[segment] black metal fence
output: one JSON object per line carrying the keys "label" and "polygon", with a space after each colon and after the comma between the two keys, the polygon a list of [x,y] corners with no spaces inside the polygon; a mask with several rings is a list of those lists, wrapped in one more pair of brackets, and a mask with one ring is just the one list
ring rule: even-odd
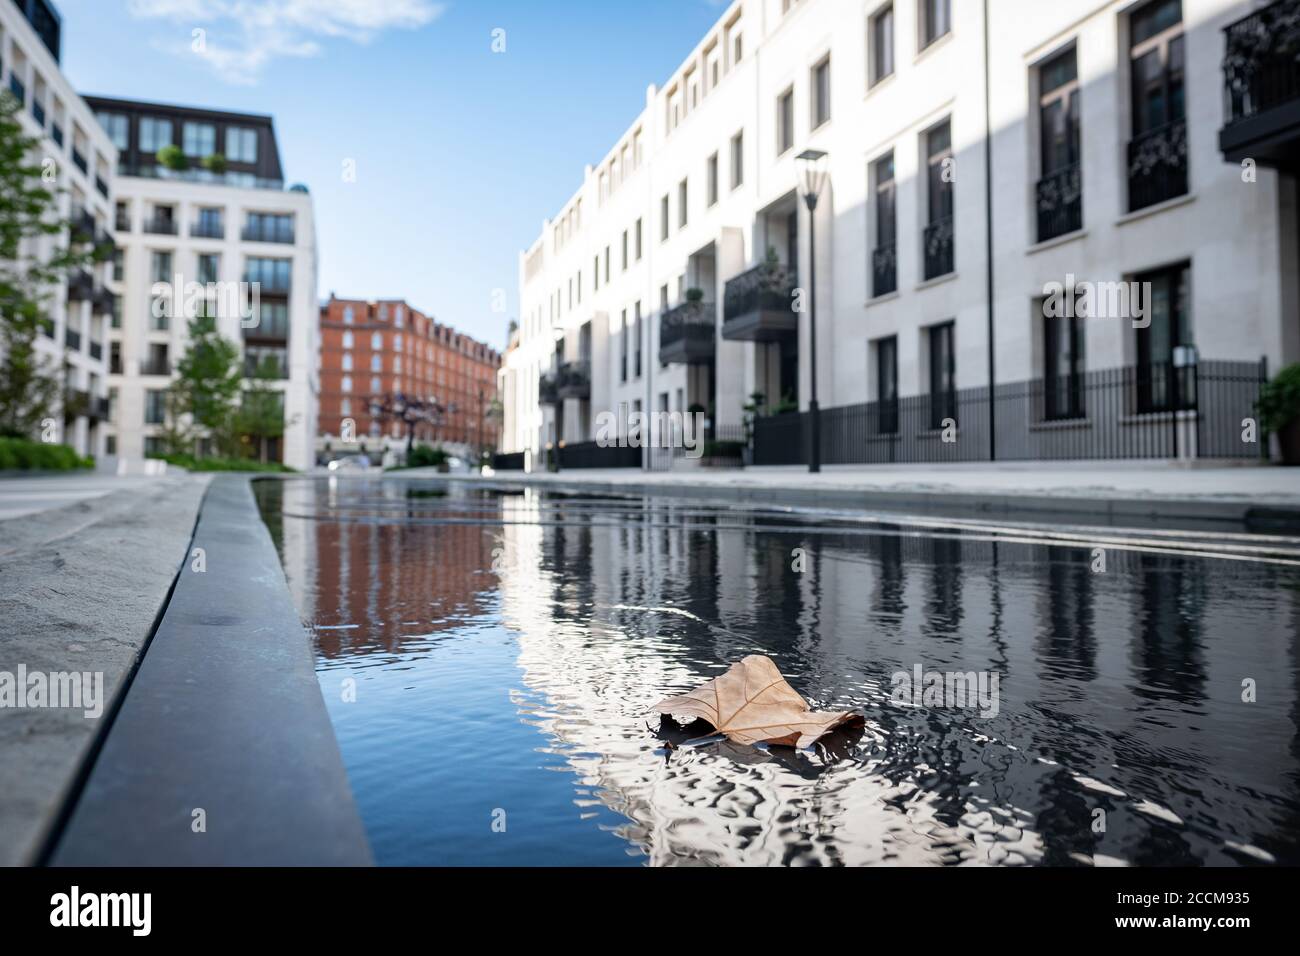
{"label": "black metal fence", "polygon": [[[1245,420],[1256,417],[1255,404],[1267,373],[1263,363],[1209,361],[1182,368],[1165,365],[1098,370],[1062,381],[1031,380],[997,385],[993,398],[997,446],[992,448],[989,436],[989,393],[987,387],[966,388],[943,396],[912,396],[891,401],[823,408],[819,414],[823,464],[926,463],[988,460],[995,451],[997,460],[1166,459],[1177,458],[1252,458],[1266,455],[1267,446],[1258,434],[1254,443],[1244,440]],[[753,464],[758,465],[806,464],[809,452],[809,413],[800,412],[756,418],[753,431]],[[947,418],[946,427],[932,427]]]}
{"label": "black metal fence", "polygon": [[641,468],[641,448],[631,447],[603,446],[594,441],[576,443],[567,443],[558,447],[557,461],[560,470],[569,469],[602,468]]}
{"label": "black metal fence", "polygon": [[495,453],[492,460],[492,468],[496,471],[523,471],[525,466],[525,453],[521,452],[514,453]]}

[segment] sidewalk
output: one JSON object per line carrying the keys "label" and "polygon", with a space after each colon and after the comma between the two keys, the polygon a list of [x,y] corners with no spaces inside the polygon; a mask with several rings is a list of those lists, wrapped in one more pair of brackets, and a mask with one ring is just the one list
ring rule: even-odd
{"label": "sidewalk", "polygon": [[[1243,523],[1259,530],[1300,530],[1300,468],[1260,465],[1191,466],[1161,461],[1041,462],[853,466],[830,466],[814,476],[804,466],[646,472],[634,469],[567,470],[559,474],[498,472],[491,481],[610,493],[649,494],[778,505],[908,511],[918,513],[995,513],[1028,520],[1050,515],[1070,515],[1107,523],[1175,520],[1200,524]],[[433,475],[432,471],[413,470],[402,475]]]}
{"label": "sidewalk", "polygon": [[106,472],[86,472],[33,474],[20,472],[0,473],[0,520],[14,518],[62,507],[76,502],[103,496],[118,490],[137,488],[160,479],[155,476],[132,475],[120,477]]}

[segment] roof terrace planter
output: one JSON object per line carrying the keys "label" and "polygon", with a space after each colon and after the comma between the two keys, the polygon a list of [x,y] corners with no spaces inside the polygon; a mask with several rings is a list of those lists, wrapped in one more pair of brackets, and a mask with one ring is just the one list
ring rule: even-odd
{"label": "roof terrace planter", "polygon": [[1226,103],[1226,122],[1220,133],[1220,149],[1231,163],[1250,158],[1265,166],[1288,169],[1300,168],[1300,0],[1280,0],[1225,27],[1225,55],[1223,63]]}
{"label": "roof terrace planter", "polygon": [[716,353],[716,304],[700,301],[687,301],[663,313],[660,320],[660,344],[659,355],[661,364],[701,364],[713,361]]}
{"label": "roof terrace planter", "polygon": [[728,280],[725,285],[723,338],[729,340],[767,342],[782,341],[798,331],[798,315],[794,310],[794,292],[796,285],[795,271],[780,263],[764,262]]}
{"label": "roof terrace planter", "polygon": [[558,369],[557,380],[557,392],[559,397],[565,399],[586,399],[590,397],[590,362],[586,360],[575,361],[562,363]]}

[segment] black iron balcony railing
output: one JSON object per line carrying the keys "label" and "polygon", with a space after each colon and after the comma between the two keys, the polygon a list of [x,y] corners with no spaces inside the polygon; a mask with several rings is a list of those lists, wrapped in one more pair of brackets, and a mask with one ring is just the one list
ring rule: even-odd
{"label": "black iron balcony railing", "polygon": [[955,267],[954,250],[954,225],[952,216],[945,216],[930,223],[925,227],[923,236],[924,260],[924,279],[928,280],[952,273]]}
{"label": "black iron balcony railing", "polygon": [[775,262],[764,262],[726,281],[724,294],[722,334],[725,339],[748,341],[779,341],[798,331],[798,315],[794,309],[794,297],[797,280],[795,271],[786,265]]}
{"label": "black iron balcony railing", "polygon": [[88,413],[91,418],[102,421],[106,421],[110,419],[111,415],[111,405],[108,397],[92,397],[90,401]]}
{"label": "black iron balcony railing", "polygon": [[109,367],[109,374],[116,375],[121,375],[123,372],[123,366],[120,353],[110,352]]}
{"label": "black iron balcony railing", "polygon": [[291,287],[291,281],[287,275],[270,275],[245,273],[243,281],[250,284],[257,283],[260,295],[289,295]]}
{"label": "black iron balcony railing", "polygon": [[115,214],[114,225],[115,230],[119,232],[131,232],[131,227],[129,214],[122,210],[120,210]]}
{"label": "black iron balcony railing", "polygon": [[245,241],[252,241],[272,243],[293,244],[295,240],[293,227],[292,223],[265,223],[245,225],[241,231],[241,239]]}
{"label": "black iron balcony railing", "polygon": [[289,325],[287,313],[283,311],[276,313],[266,310],[258,315],[256,324],[241,328],[244,339],[263,340],[287,340],[289,336]]}
{"label": "black iron balcony railing", "polygon": [[1237,21],[1225,28],[1226,49],[1223,65],[1227,103],[1227,125],[1232,124],[1300,99],[1300,0],[1280,0]]}
{"label": "black iron balcony railing", "polygon": [[170,362],[164,358],[152,357],[141,362],[141,375],[163,376],[170,375],[171,371]]}
{"label": "black iron balcony railing", "polygon": [[274,352],[264,351],[251,351],[245,354],[244,361],[244,378],[254,378],[264,374],[269,370],[273,371],[273,377],[284,380],[289,379],[289,370],[287,357],[283,351]]}
{"label": "black iron balcony railing", "polygon": [[543,373],[538,379],[538,399],[540,405],[555,405],[559,402],[556,376]]}
{"label": "black iron balcony railing", "polygon": [[1129,142],[1128,153],[1129,210],[1134,211],[1184,195],[1188,188],[1186,120],[1180,119],[1144,133]]}
{"label": "black iron balcony railing", "polygon": [[154,216],[146,219],[143,224],[143,231],[150,234],[167,235],[177,235],[177,224],[175,220],[167,217]]}
{"label": "black iron balcony railing", "polygon": [[190,231],[190,236],[196,238],[224,239],[225,231],[223,222],[204,221],[200,220],[192,225]]}
{"label": "black iron balcony railing", "polygon": [[81,333],[70,328],[66,328],[64,338],[66,347],[75,352],[79,352],[81,345]]}
{"label": "black iron balcony railing", "polygon": [[590,362],[585,359],[562,363],[557,370],[557,390],[560,398],[588,398],[590,394]]}
{"label": "black iron balcony railing", "polygon": [[714,304],[701,301],[687,301],[661,314],[659,335],[660,347],[660,359],[662,363],[692,364],[712,360],[715,354],[716,322],[716,308]]}
{"label": "black iron balcony railing", "polygon": [[96,223],[93,215],[82,207],[73,207],[69,221],[69,227],[72,238],[79,242],[89,242],[93,240],[96,229]]}
{"label": "black iron balcony railing", "polygon": [[872,251],[872,297],[878,297],[897,291],[897,250],[896,243],[892,241],[878,246]]}
{"label": "black iron balcony railing", "polygon": [[1043,242],[1082,229],[1082,176],[1080,164],[1075,163],[1054,172],[1040,179],[1036,187],[1037,240]]}
{"label": "black iron balcony railing", "polygon": [[67,297],[69,301],[92,301],[95,289],[93,276],[85,270],[77,269],[69,275]]}
{"label": "black iron balcony railing", "polygon": [[93,314],[110,316],[114,314],[116,306],[116,296],[106,288],[98,287],[92,294],[91,298]]}

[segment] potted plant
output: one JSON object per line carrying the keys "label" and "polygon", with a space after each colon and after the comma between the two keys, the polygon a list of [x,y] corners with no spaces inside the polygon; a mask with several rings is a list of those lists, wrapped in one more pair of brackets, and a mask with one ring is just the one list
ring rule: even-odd
{"label": "potted plant", "polygon": [[228,167],[228,162],[225,156],[220,153],[215,153],[205,157],[201,162],[201,166],[215,175],[219,176],[225,173]]}
{"label": "potted plant", "polygon": [[182,150],[174,144],[170,144],[159,149],[156,154],[156,161],[166,169],[177,172],[184,172],[188,167],[188,162]]}
{"label": "potted plant", "polygon": [[692,287],[686,290],[685,297],[687,302],[692,303],[698,303],[703,301],[704,297],[704,291],[697,287]]}
{"label": "potted plant", "polygon": [[1282,461],[1284,465],[1300,465],[1300,363],[1294,363],[1281,369],[1273,379],[1262,387],[1256,406],[1260,417],[1260,427],[1265,434],[1276,433]]}

